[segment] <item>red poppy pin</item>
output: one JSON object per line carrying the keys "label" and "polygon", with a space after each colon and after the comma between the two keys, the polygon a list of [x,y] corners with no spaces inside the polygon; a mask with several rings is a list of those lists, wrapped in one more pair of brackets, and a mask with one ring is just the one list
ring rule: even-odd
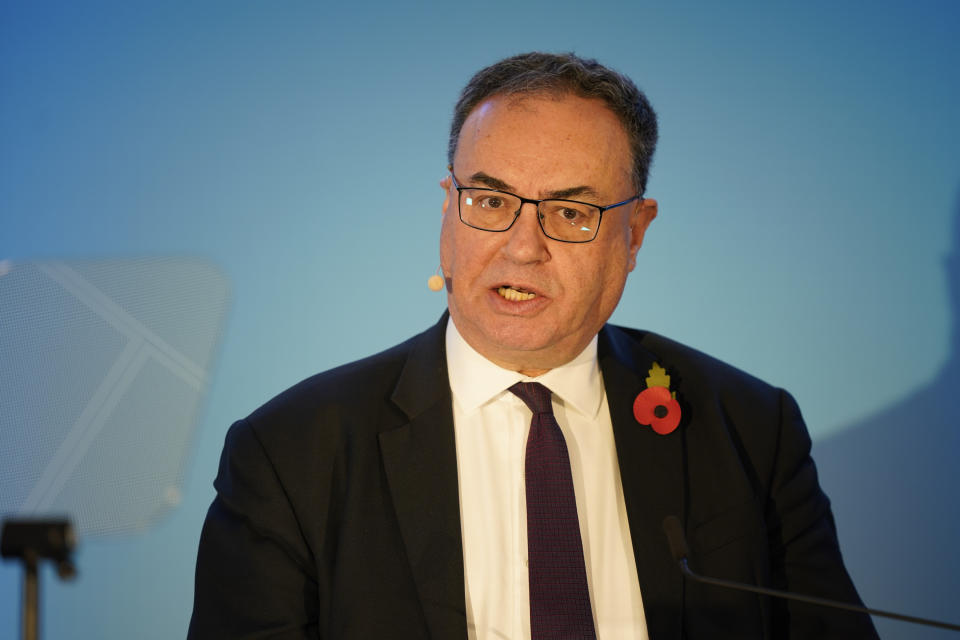
{"label": "red poppy pin", "polygon": [[676,393],[669,390],[670,378],[665,369],[655,362],[649,371],[649,375],[646,379],[647,388],[636,397],[633,408],[635,418],[642,425],[650,426],[657,434],[664,435],[671,433],[678,427],[681,416],[681,410],[676,398]]}

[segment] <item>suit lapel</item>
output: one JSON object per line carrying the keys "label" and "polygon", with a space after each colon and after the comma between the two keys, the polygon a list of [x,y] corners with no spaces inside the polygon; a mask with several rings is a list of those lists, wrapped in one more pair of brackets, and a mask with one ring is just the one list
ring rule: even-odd
{"label": "suit lapel", "polygon": [[[684,470],[683,435],[686,415],[677,430],[667,435],[658,435],[651,428],[638,424],[633,414],[633,402],[637,395],[646,388],[645,378],[656,357],[615,327],[608,325],[600,333],[598,354],[610,410],[626,507],[649,635],[651,639],[680,638],[682,626],[683,579],[672,557],[661,526],[664,518],[670,514],[684,519],[685,474]],[[670,362],[658,362],[663,366],[670,370]],[[677,393],[682,399],[682,388]]]}
{"label": "suit lapel", "polygon": [[466,637],[465,598],[456,450],[451,397],[447,373],[444,340],[447,315],[443,315],[439,323],[419,337],[410,353],[391,400],[410,418],[408,423],[380,434],[379,439],[384,467],[399,526],[431,637],[443,638]]}

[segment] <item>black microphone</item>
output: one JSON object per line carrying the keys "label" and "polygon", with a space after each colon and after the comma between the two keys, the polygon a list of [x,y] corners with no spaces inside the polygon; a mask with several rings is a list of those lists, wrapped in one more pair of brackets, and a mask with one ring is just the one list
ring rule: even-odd
{"label": "black microphone", "polygon": [[884,611],[818,597],[799,594],[700,575],[692,571],[688,565],[689,551],[680,519],[671,514],[663,520],[663,529],[667,537],[671,553],[685,576],[702,583],[812,604],[895,619],[912,623],[960,631],[960,625]]}

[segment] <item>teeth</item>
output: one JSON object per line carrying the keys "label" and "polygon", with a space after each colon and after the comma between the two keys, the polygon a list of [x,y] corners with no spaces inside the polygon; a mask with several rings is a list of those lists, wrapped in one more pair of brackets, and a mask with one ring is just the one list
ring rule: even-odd
{"label": "teeth", "polygon": [[523,301],[533,299],[537,295],[530,292],[525,292],[509,287],[500,287],[498,290],[499,295],[510,301]]}

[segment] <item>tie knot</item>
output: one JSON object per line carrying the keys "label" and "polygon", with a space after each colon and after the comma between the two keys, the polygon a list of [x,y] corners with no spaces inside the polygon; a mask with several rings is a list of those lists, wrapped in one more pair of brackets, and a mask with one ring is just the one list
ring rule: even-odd
{"label": "tie knot", "polygon": [[552,403],[551,402],[552,393],[550,389],[539,383],[533,382],[528,383],[518,382],[508,389],[522,400],[534,414],[538,414],[545,413],[553,415]]}

